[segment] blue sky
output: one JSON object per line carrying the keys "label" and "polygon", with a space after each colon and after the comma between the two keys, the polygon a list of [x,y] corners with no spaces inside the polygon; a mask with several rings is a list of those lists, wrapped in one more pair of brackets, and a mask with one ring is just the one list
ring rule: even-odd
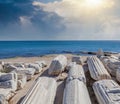
{"label": "blue sky", "polygon": [[0,0],[0,40],[107,40],[120,39],[120,12],[119,14],[120,8],[120,0]]}

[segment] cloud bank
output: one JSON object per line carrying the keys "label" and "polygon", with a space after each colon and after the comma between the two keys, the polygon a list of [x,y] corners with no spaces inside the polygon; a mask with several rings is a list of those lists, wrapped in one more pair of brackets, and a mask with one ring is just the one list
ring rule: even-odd
{"label": "cloud bank", "polygon": [[91,6],[91,4],[86,4],[85,0],[47,0],[46,2],[42,0],[0,0],[0,38],[3,39],[24,39],[29,40],[33,39],[37,40],[46,39],[83,39],[87,40],[88,39],[119,39],[120,37],[120,12],[119,14],[120,6],[120,1],[118,0],[103,0],[102,4],[98,6]]}
{"label": "cloud bank", "polygon": [[59,31],[64,31],[65,26],[64,25],[62,22],[62,17],[58,16],[56,13],[52,12],[50,13],[46,11],[42,11],[44,10],[40,7],[39,8],[35,6],[32,3],[34,2],[31,0],[0,0],[0,37],[4,39],[35,39],[50,38],[54,38],[56,37],[56,33],[61,32]]}

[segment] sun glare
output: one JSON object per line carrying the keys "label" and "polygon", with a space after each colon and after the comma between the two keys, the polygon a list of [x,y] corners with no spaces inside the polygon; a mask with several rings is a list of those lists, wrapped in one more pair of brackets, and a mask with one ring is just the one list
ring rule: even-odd
{"label": "sun glare", "polygon": [[103,0],[86,0],[86,5],[90,7],[98,7],[102,5]]}

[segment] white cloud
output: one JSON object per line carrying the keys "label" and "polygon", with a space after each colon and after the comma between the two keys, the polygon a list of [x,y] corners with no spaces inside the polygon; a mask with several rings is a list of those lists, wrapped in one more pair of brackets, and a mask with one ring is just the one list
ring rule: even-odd
{"label": "white cloud", "polygon": [[33,5],[37,6],[41,8],[42,7],[44,11],[51,12],[53,12],[64,18],[64,20],[63,20],[66,26],[67,27],[65,32],[64,32],[60,34],[64,34],[58,37],[60,38],[65,39],[116,39],[120,36],[118,36],[118,32],[120,31],[120,21],[118,15],[119,14],[118,10],[120,9],[118,6],[119,1],[117,0],[103,0],[102,4],[97,6],[91,6],[87,4],[86,4],[85,0],[60,0],[62,1],[48,2],[50,3],[33,2]]}

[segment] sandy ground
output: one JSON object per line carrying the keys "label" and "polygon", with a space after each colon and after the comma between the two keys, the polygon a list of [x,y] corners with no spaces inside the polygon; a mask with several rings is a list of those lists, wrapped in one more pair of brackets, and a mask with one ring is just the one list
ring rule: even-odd
{"label": "sandy ground", "polygon": [[[24,88],[18,91],[16,91],[16,95],[11,99],[10,98],[9,104],[20,104],[20,103],[26,94],[27,92],[32,86],[35,80],[40,76],[49,76],[47,70],[50,64],[52,59],[58,55],[56,54],[52,55],[48,55],[40,57],[19,57],[6,59],[2,59],[2,61],[7,62],[25,62],[25,63],[29,62],[33,62],[41,60],[42,62],[42,60],[46,61],[46,62],[48,66],[42,70],[44,71],[39,74],[35,75],[34,76],[31,81],[28,81]],[[65,80],[67,76],[67,74],[68,73],[64,72],[62,74],[57,77],[53,77],[56,79],[57,79],[57,85],[58,83],[57,91],[54,104],[62,104],[63,95],[65,84]],[[98,104],[92,88],[92,84],[94,83],[94,80],[91,79],[90,74],[88,71],[85,73],[87,80],[87,86],[89,93],[92,103],[93,104]],[[70,62],[73,55],[71,54],[63,54],[68,58],[68,62]],[[84,64],[83,67],[86,70],[88,70],[88,68],[87,64]]]}

